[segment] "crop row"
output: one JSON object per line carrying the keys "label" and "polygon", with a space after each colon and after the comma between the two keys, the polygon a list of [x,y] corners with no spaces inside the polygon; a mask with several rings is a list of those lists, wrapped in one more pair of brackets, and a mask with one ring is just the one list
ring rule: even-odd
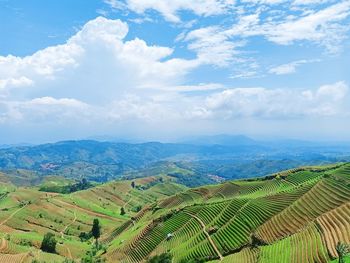
{"label": "crop row", "polygon": [[17,255],[9,254],[0,254],[0,262],[9,263],[21,263],[25,261],[27,257],[29,257],[28,253],[24,253],[20,254],[15,254]]}
{"label": "crop row", "polygon": [[183,213],[179,213],[173,215],[168,219],[163,222],[152,223],[147,227],[128,244],[121,252],[125,254],[131,262],[140,262],[150,254],[162,241],[166,239],[167,235],[174,232],[187,222],[190,218],[190,216]]}
{"label": "crop row", "polygon": [[313,223],[305,229],[291,236],[277,242],[271,245],[265,246],[260,247],[261,251],[259,257],[259,263],[287,263],[291,262],[300,263],[324,263],[329,262],[329,258],[323,242],[322,237],[317,228]]}
{"label": "crop row", "polygon": [[318,218],[317,217],[317,222],[323,234],[326,245],[330,255],[333,257],[337,257],[336,246],[338,242],[346,243],[350,243],[350,204],[347,203],[329,212],[324,214]]}
{"label": "crop row", "polygon": [[331,179],[324,179],[315,185],[311,190],[306,193],[281,213],[275,216],[258,229],[256,235],[267,243],[271,243],[279,239],[292,234],[298,231],[307,225],[308,223],[324,213],[336,207],[337,207],[350,200],[350,190],[349,188],[330,178]]}

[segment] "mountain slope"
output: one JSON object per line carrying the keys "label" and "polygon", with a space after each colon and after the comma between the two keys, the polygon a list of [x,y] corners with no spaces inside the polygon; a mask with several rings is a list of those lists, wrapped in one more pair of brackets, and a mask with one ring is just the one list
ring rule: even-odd
{"label": "mountain slope", "polygon": [[[335,247],[338,241],[350,243],[350,165],[316,168],[303,168],[279,173],[264,179],[228,182],[220,185],[192,189],[168,198],[160,202],[157,209],[146,213],[135,227],[137,231],[130,229],[128,234],[124,233],[121,238],[129,235],[129,240],[121,244],[116,241],[111,245],[106,256],[109,261],[132,262],[139,262],[153,255],[162,253],[167,251],[173,255],[175,262],[187,262],[191,260],[214,260],[224,256],[223,262],[327,262],[337,257]],[[283,257],[278,256],[283,252]]]}
{"label": "mountain slope", "polygon": [[[136,179],[132,181],[119,181],[113,182],[70,194],[61,194],[42,192],[34,188],[18,188],[5,184],[0,184],[0,260],[6,256],[10,260],[22,260],[19,254],[23,256],[23,262],[31,262],[34,258],[42,262],[63,262],[65,257],[77,259],[82,258],[91,248],[91,237],[84,242],[80,240],[81,233],[88,233],[91,229],[93,219],[98,217],[102,226],[102,240],[113,239],[114,230],[134,218],[151,204],[156,201],[187,189],[186,187],[174,183],[170,177],[152,177]],[[43,237],[46,232],[52,232],[58,241],[57,250],[58,255],[43,253],[39,250]],[[125,214],[120,214],[123,207]]]}
{"label": "mountain slope", "polygon": [[[93,242],[91,237],[83,238],[89,232],[93,219],[98,217],[102,226],[102,235],[99,241],[105,249],[100,251],[100,255],[108,262],[144,262],[153,256],[166,252],[173,256],[173,262],[195,262],[200,261],[223,262],[262,263],[318,262],[323,263],[330,262],[338,257],[335,245],[339,242],[350,243],[350,164],[341,163],[333,165],[314,167],[302,167],[273,174],[265,177],[231,181],[215,185],[209,185],[189,189],[174,182],[174,178],[164,175],[112,182],[69,194],[61,194],[41,192],[36,188],[17,188],[8,184],[0,184],[0,259],[16,262],[30,262],[34,259],[49,262],[63,262],[65,258],[79,260],[92,250]],[[58,241],[57,254],[42,253],[39,249],[43,235],[48,232],[53,232]],[[126,215],[121,215],[122,208],[126,211]]]}

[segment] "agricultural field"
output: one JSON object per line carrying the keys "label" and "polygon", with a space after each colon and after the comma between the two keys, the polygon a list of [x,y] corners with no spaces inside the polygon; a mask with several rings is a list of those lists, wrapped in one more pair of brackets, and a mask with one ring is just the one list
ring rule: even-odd
{"label": "agricultural field", "polygon": [[[136,179],[132,181],[118,181],[109,183],[69,194],[62,194],[39,191],[37,187],[15,187],[11,184],[1,183],[0,190],[0,262],[31,262],[35,260],[42,262],[62,262],[66,259],[79,260],[93,247],[93,239],[82,241],[79,237],[81,233],[87,233],[91,230],[93,219],[98,218],[102,227],[101,232],[101,240],[107,240],[121,226],[128,223],[150,204],[188,188],[174,183],[167,177],[150,177]],[[43,236],[48,232],[54,233],[57,241],[56,254],[44,253],[40,249]],[[55,184],[55,177],[47,184]],[[125,214],[120,214],[123,207]],[[63,183],[59,180],[57,184]]]}
{"label": "agricultural field", "polygon": [[[7,183],[0,184],[0,262],[62,262],[67,259],[79,262],[94,246],[94,238],[80,239],[81,233],[87,233],[91,230],[93,219],[98,218],[102,227],[99,242],[101,247],[98,253],[99,258],[111,262],[145,262],[152,257],[165,253],[170,254],[175,262],[201,262],[284,263],[295,262],[318,263],[335,262],[338,258],[337,243],[350,244],[350,164],[341,163],[333,165],[314,167],[304,167],[280,172],[264,177],[224,182],[220,184],[189,188],[175,183],[173,178],[165,175],[110,182],[68,194],[54,193],[39,191],[37,187],[16,187]],[[52,232],[57,240],[56,254],[44,253],[40,248],[43,237],[48,232]],[[46,184],[57,184],[53,176]]]}
{"label": "agricultural field", "polygon": [[338,257],[336,246],[338,242],[350,244],[350,164],[339,164],[339,165],[319,167],[305,167],[277,173],[263,178],[226,182],[222,184],[190,189],[159,201],[156,206],[144,214],[142,219],[137,222],[130,228],[121,232],[109,245],[105,258],[111,262],[142,262],[153,256],[170,252],[175,262],[196,262],[201,260],[213,262],[279,262],[331,262]]}

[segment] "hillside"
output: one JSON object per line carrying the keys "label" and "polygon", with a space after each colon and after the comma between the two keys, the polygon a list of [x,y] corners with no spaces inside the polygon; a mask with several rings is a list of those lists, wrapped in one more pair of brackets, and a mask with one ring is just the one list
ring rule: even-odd
{"label": "hillside", "polygon": [[[158,200],[172,195],[178,192],[184,191],[186,187],[173,183],[169,177],[149,177],[130,181],[124,181],[114,182],[70,194],[62,194],[42,192],[37,190],[39,188],[19,188],[6,184],[0,184],[0,262],[30,262],[34,259],[44,262],[61,262],[66,258],[77,259],[83,257],[91,248],[91,240],[81,243],[80,234],[89,232],[94,218],[98,218],[102,225],[102,239],[113,239],[115,229],[129,222],[151,204]],[[43,237],[46,232],[51,232],[55,234],[58,241],[57,254],[50,254],[42,252],[39,248]],[[121,207],[125,210],[126,214],[121,216]],[[131,181],[136,185],[133,189]]]}
{"label": "hillside", "polygon": [[[340,166],[297,169],[279,173],[263,179],[227,182],[220,185],[204,187],[189,190],[166,199],[158,203],[157,209],[149,212],[131,229],[117,237],[107,251],[106,258],[113,262],[140,262],[148,257],[168,251],[174,256],[174,262],[188,262],[201,259],[207,261],[220,259],[224,262],[328,262],[337,257],[337,253],[335,247],[338,241],[349,243],[350,239],[349,221],[350,217],[350,164]],[[127,238],[127,242],[119,242]]]}
{"label": "hillside", "polygon": [[[350,243],[350,164],[345,163],[326,166],[302,167],[273,174],[265,177],[232,181],[189,189],[184,186],[176,184],[173,177],[165,176],[154,176],[130,180],[112,182],[70,194],[62,194],[41,192],[36,188],[16,188],[9,184],[2,184],[0,194],[0,262],[30,262],[36,258],[40,262],[63,262],[65,258],[73,259],[79,262],[91,249],[94,241],[90,238],[84,240],[79,238],[82,232],[87,233],[91,228],[93,219],[98,217],[102,226],[102,234],[100,241],[103,247],[99,255],[108,262],[143,262],[152,257],[167,252],[172,255],[174,262],[240,262],[245,263],[276,262],[330,262],[338,257],[335,246],[339,242]],[[57,254],[44,253],[39,249],[42,238],[46,232],[53,232],[58,240]],[[126,212],[125,216],[120,214],[122,206]]]}

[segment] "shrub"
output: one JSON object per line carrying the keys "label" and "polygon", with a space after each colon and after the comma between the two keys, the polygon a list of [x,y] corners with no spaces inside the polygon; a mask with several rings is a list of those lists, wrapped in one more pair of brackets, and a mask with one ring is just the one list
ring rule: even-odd
{"label": "shrub", "polygon": [[92,237],[92,233],[81,232],[79,236],[80,240],[83,242],[87,241],[88,240]]}
{"label": "shrub", "polygon": [[122,206],[120,210],[120,215],[125,215],[126,213],[124,208]]}
{"label": "shrub", "polygon": [[143,206],[139,205],[137,206],[132,208],[131,210],[132,212],[136,212],[136,213],[140,211],[141,211],[142,207]]}
{"label": "shrub", "polygon": [[55,238],[54,234],[50,233],[46,233],[43,239],[41,246],[41,250],[45,252],[52,253],[56,253],[56,246],[57,242]]}
{"label": "shrub", "polygon": [[150,263],[171,263],[172,261],[172,255],[169,253],[162,253],[164,254],[157,255],[151,258],[146,262]]}

